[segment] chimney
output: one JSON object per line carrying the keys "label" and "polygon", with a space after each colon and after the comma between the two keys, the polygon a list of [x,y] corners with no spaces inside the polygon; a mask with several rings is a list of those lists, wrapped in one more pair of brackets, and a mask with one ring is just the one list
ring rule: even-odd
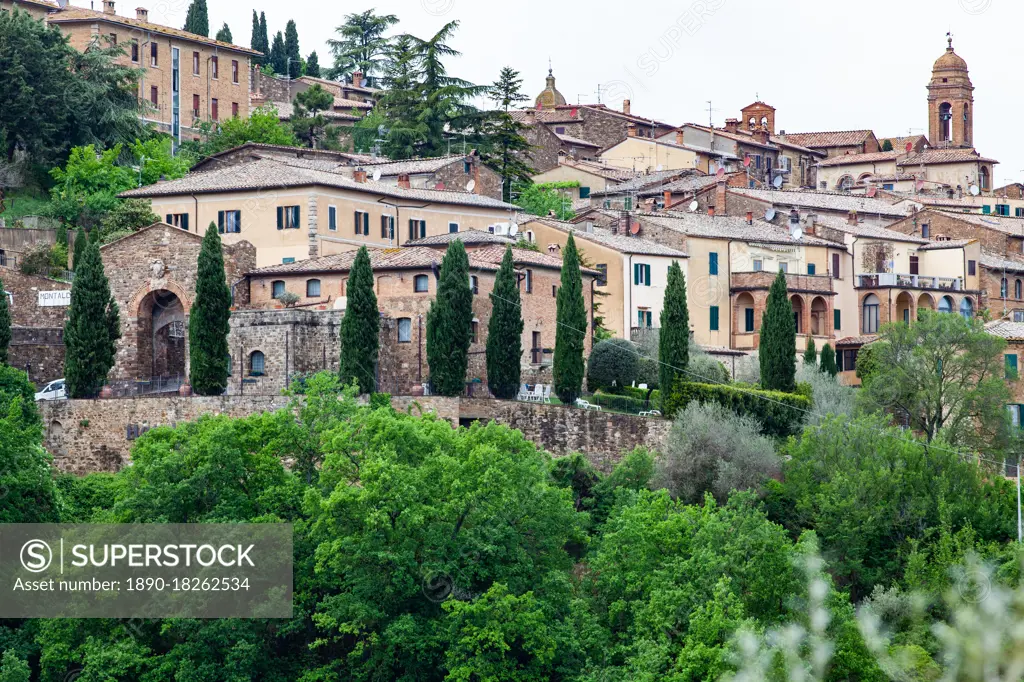
{"label": "chimney", "polygon": [[727,202],[727,193],[726,191],[727,183],[724,178],[717,181],[716,192],[716,196],[715,205],[720,213],[724,216],[727,215],[726,200]]}
{"label": "chimney", "polygon": [[663,190],[663,205],[666,210],[668,209],[672,202],[672,194],[671,190]]}
{"label": "chimney", "polygon": [[682,146],[684,145],[684,130],[680,129],[675,132],[675,140],[677,145]]}
{"label": "chimney", "polygon": [[136,16],[137,20],[141,21],[148,22],[148,9],[141,7],[136,7]]}
{"label": "chimney", "polygon": [[[411,187],[410,177],[408,173],[403,173],[398,175],[397,181],[398,187],[405,189],[410,189]],[[365,177],[365,171],[364,173],[364,179]]]}
{"label": "chimney", "polygon": [[756,140],[762,144],[768,144],[769,140],[769,131],[765,128],[758,128],[753,131],[753,135]]}
{"label": "chimney", "polygon": [[747,211],[746,214],[746,221],[748,225],[752,225],[753,217],[753,212],[751,211]]}
{"label": "chimney", "polygon": [[630,122],[627,126],[627,137],[637,137],[637,131],[635,123]]}
{"label": "chimney", "polygon": [[525,121],[527,125],[531,125],[535,123],[536,117],[536,113],[534,109],[527,109],[525,116]]}
{"label": "chimney", "polygon": [[848,214],[848,224],[853,225],[858,225],[858,217],[856,211],[851,210]]}
{"label": "chimney", "polygon": [[114,0],[103,0],[102,7],[103,5],[103,13],[106,14],[112,15],[116,14],[115,9],[115,4]]}
{"label": "chimney", "polygon": [[707,215],[712,218],[714,217],[716,212],[715,207],[716,206],[708,206],[707,211]]}
{"label": "chimney", "polygon": [[622,112],[627,115],[631,114],[631,103],[629,99],[624,99],[622,103]]}
{"label": "chimney", "polygon": [[354,180],[358,183],[365,183],[367,179],[367,174],[366,170],[361,167],[355,169],[354,174]]}
{"label": "chimney", "polygon": [[352,77],[352,81],[353,85],[358,86],[362,84],[363,77],[363,73],[360,71],[353,71],[351,75]]}
{"label": "chimney", "polygon": [[725,128],[727,132],[734,133],[738,133],[739,127],[739,120],[735,118],[727,118],[725,121]]}

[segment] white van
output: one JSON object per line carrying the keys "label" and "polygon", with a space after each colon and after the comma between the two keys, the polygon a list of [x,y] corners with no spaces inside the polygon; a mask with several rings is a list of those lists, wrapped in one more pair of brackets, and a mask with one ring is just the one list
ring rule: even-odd
{"label": "white van", "polygon": [[61,378],[50,382],[40,391],[35,394],[35,400],[54,400],[67,399],[67,394],[65,386],[65,379]]}

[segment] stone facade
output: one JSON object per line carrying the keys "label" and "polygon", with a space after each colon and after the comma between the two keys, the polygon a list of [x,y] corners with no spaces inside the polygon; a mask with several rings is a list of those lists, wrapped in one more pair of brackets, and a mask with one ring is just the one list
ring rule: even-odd
{"label": "stone facade", "polygon": [[0,279],[3,283],[3,289],[7,292],[13,327],[63,327],[68,309],[67,305],[55,305],[39,306],[39,292],[56,291],[66,291],[71,289],[71,283],[34,275],[26,275],[13,268],[0,267]]}
{"label": "stone facade", "polygon": [[[56,231],[52,229],[32,229],[20,227],[3,227],[0,221],[0,267],[15,267],[18,259],[24,253],[38,246],[49,246],[56,243]],[[8,203],[15,201],[7,199]]]}
{"label": "stone facade", "polygon": [[[827,342],[831,342],[833,334],[834,306],[835,293],[832,278],[826,276],[786,274],[787,289],[797,323],[798,345],[804,345],[799,342],[799,337],[813,337],[818,348]],[[776,276],[774,272],[763,271],[759,272],[731,272],[730,285],[730,308],[732,312],[732,331],[735,348],[755,349],[759,347],[761,323],[766,309],[769,289]]]}
{"label": "stone facade", "polygon": [[63,376],[65,356],[65,347],[63,339],[63,327],[50,328],[44,327],[13,327],[12,338],[9,348],[8,365],[27,371],[30,380],[40,387],[45,383]]}
{"label": "stone facade", "polygon": [[1009,222],[1007,218],[992,218],[997,223],[990,227],[963,219],[956,213],[927,209],[887,226],[892,230],[905,234],[921,237],[925,226],[927,226],[928,238],[936,239],[944,236],[954,240],[965,239],[976,239],[980,241],[983,250],[1002,256],[1020,257],[1024,250],[1024,220],[1014,222],[1019,222],[1018,232],[1014,233],[1007,229],[999,230],[998,226],[1004,221]]}

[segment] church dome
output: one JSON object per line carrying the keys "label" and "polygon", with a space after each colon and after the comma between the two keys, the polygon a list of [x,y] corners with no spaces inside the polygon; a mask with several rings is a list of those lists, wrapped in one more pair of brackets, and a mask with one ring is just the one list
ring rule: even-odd
{"label": "church dome", "polygon": [[964,59],[955,53],[951,46],[936,60],[933,66],[933,71],[937,71],[958,70],[967,71],[967,65]]}
{"label": "church dome", "polygon": [[559,92],[555,86],[555,78],[550,67],[546,82],[546,87],[535,99],[535,107],[546,109],[553,109],[558,106],[565,105],[566,101],[563,95]]}

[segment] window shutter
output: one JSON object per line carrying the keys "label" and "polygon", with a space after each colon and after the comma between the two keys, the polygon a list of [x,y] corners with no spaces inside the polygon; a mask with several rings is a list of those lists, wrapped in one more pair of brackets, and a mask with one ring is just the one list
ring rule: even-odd
{"label": "window shutter", "polygon": [[224,234],[224,229],[225,211],[218,211],[218,231],[220,234]]}
{"label": "window shutter", "polygon": [[816,273],[816,265],[814,264],[808,264],[808,275],[815,275]]}
{"label": "window shutter", "polygon": [[719,306],[710,306],[710,331],[717,331],[719,328]]}
{"label": "window shutter", "polygon": [[650,286],[651,282],[651,269],[650,265],[644,265],[645,285]]}
{"label": "window shutter", "polygon": [[189,231],[189,214],[187,213],[182,214],[181,226],[185,231]]}
{"label": "window shutter", "polygon": [[718,275],[718,254],[715,252],[711,252],[709,255],[709,274],[714,275]]}
{"label": "window shutter", "polygon": [[172,214],[166,214],[166,218],[165,222],[168,224],[173,225],[173,218]]}
{"label": "window shutter", "polygon": [[1005,362],[1006,378],[1014,378],[1017,376],[1018,364],[1018,359],[1016,354],[1005,354]]}
{"label": "window shutter", "polygon": [[277,217],[277,229],[282,231],[284,224],[283,226],[284,220],[284,207],[277,207],[276,211]]}
{"label": "window shutter", "polygon": [[834,309],[834,330],[841,330],[841,311],[838,309]]}
{"label": "window shutter", "polygon": [[638,285],[640,280],[639,269],[639,264],[634,264],[634,285]]}
{"label": "window shutter", "polygon": [[363,215],[363,233],[365,236],[369,236],[369,212],[364,212]]}

